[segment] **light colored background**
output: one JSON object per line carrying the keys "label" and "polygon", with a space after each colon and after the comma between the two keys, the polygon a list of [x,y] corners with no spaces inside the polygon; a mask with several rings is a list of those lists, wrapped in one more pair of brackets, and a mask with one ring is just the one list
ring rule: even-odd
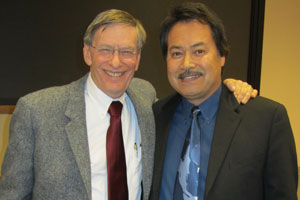
{"label": "light colored background", "polygon": [[263,46],[261,82],[260,95],[270,98],[283,104],[286,106],[291,122],[294,135],[296,142],[296,146],[298,154],[298,166],[300,166],[300,87],[300,38],[299,40],[300,34],[300,0],[266,0]]}
{"label": "light colored background", "polygon": [[[5,114],[0,114],[0,167],[1,165],[3,160],[6,147],[7,147],[9,135],[8,133],[9,129],[9,124],[11,117],[11,115]],[[0,169],[0,176],[1,174],[1,167]]]}
{"label": "light colored background", "polygon": [[[300,11],[300,0],[266,0],[264,37],[263,48],[262,69],[260,94],[282,103],[285,105],[288,111],[294,134],[298,151],[298,166],[300,161],[300,109],[299,105],[300,101],[300,82],[298,78],[300,75],[300,37]],[[0,114],[0,165],[1,165],[6,147],[8,142],[8,138],[9,122],[12,115]]]}

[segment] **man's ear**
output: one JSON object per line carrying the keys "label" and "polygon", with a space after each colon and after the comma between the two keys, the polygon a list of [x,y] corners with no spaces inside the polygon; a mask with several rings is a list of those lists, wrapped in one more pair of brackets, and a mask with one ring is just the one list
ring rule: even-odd
{"label": "man's ear", "polygon": [[135,71],[137,71],[139,66],[141,55],[141,50],[140,50],[137,56],[137,60],[135,68]]}
{"label": "man's ear", "polygon": [[226,61],[226,57],[224,56],[222,56],[221,59],[221,66],[224,67]]}
{"label": "man's ear", "polygon": [[84,44],[83,51],[83,55],[85,63],[89,66],[92,64],[91,52],[90,51],[90,46],[86,44]]}

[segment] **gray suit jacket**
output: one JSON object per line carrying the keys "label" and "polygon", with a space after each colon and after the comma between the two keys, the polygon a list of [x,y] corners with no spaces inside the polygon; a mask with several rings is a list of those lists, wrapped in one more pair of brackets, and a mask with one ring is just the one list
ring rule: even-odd
{"label": "gray suit jacket", "polygon": [[[11,121],[10,130],[10,138],[2,168],[2,177],[0,181],[0,199],[3,200],[13,199],[17,200],[24,199],[51,199],[56,200],[61,199],[80,200],[91,199],[91,175],[85,110],[84,87],[87,77],[86,76],[65,86],[48,88],[22,97],[18,102]],[[127,93],[132,101],[136,111],[141,132],[142,144],[142,173],[143,199],[148,199],[152,177],[153,162],[155,135],[155,128],[154,119],[152,111],[152,105],[156,99],[155,91],[151,84],[143,80],[134,78],[128,88]]]}

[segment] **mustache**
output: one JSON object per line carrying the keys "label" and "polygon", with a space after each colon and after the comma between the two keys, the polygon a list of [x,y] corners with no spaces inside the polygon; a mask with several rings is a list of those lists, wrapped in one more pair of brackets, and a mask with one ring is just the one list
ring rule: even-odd
{"label": "mustache", "polygon": [[185,70],[176,76],[178,77],[176,78],[183,79],[189,76],[202,76],[204,73],[200,71],[198,71],[192,68],[185,68],[187,69],[183,69]]}

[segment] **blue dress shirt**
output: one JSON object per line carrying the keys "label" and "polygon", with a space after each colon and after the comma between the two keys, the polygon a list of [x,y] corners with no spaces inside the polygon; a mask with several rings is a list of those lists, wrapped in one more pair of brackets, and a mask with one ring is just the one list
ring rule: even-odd
{"label": "blue dress shirt", "polygon": [[[173,199],[174,186],[175,184],[177,173],[183,147],[187,133],[191,124],[192,118],[192,109],[194,105],[190,103],[183,97],[181,102],[178,106],[173,118],[171,125],[170,132],[168,138],[165,157],[163,171],[162,180],[159,200],[168,200]],[[219,102],[220,97],[222,88],[221,89],[221,85],[216,92],[210,97],[205,101],[198,106],[201,110],[201,114],[198,119],[200,124],[201,138],[200,137],[201,142],[200,153],[201,151],[200,180],[198,189],[199,191],[199,200],[203,200],[204,196],[205,187],[207,171],[211,146]]]}

